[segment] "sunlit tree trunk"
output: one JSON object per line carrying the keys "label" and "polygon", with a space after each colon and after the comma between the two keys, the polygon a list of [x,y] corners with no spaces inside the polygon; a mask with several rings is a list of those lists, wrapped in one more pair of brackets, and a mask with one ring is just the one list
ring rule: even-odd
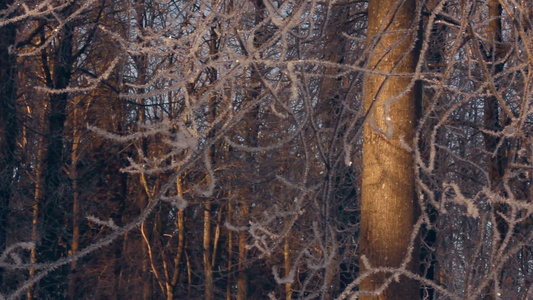
{"label": "sunlit tree trunk", "polygon": [[[290,244],[290,243],[288,235],[284,240],[284,260],[285,278],[288,278],[290,274],[291,266]],[[292,298],[292,283],[288,282],[286,283],[285,284],[285,296],[286,300],[291,300]]]}
{"label": "sunlit tree trunk", "polygon": [[[69,174],[72,184],[73,201],[72,206],[72,231],[71,254],[73,255],[79,252],[80,225],[79,227],[80,219],[80,193],[79,186],[78,169],[77,167],[79,159],[80,151],[81,133],[79,121],[81,116],[79,99],[74,105],[74,108],[72,114],[72,134],[71,165],[69,170]],[[76,287],[79,276],[77,273],[77,261],[73,261],[71,264],[71,275],[69,280],[68,293],[69,299],[76,299]]]}
{"label": "sunlit tree trunk", "polygon": [[[38,259],[36,246],[40,239],[39,232],[39,227],[41,222],[39,217],[44,195],[44,161],[46,153],[45,146],[44,137],[40,135],[38,142],[38,149],[36,157],[35,156],[36,165],[34,174],[35,182],[34,196],[32,208],[32,234],[31,239],[35,246],[30,251],[30,262],[33,264],[37,263]],[[35,299],[35,286],[31,285],[27,291],[27,299],[30,300]],[[45,123],[45,113],[46,109],[43,110],[40,124],[42,128],[46,126],[42,125]],[[30,268],[29,273],[30,279],[34,276],[36,271],[35,268]]]}
{"label": "sunlit tree trunk", "polygon": [[[174,266],[172,278],[171,277],[170,282],[167,278],[167,300],[171,300],[174,299],[174,290],[179,278],[180,272],[180,264],[183,255],[185,243],[185,238],[184,215],[184,209],[179,209],[176,216],[175,226],[176,226],[178,233],[178,244],[177,251],[174,257]],[[182,176],[180,175],[176,180],[177,193],[178,197],[183,197],[183,189]]]}
{"label": "sunlit tree trunk", "polygon": [[[141,242],[145,246],[142,246],[142,260],[141,265],[142,275],[142,279],[141,283],[142,287],[142,299],[147,300],[151,299],[152,293],[151,266],[150,262],[151,262],[150,250],[151,234],[145,230],[148,225],[148,220],[145,220],[141,225],[140,231],[143,238]],[[149,204],[149,198],[150,192],[148,188],[147,189],[145,174],[141,174],[141,182],[143,182],[144,188],[140,186],[139,190],[138,203],[140,211],[143,211]],[[148,150],[148,142],[146,138],[142,138],[141,142],[142,152],[146,154]],[[145,110],[139,108],[140,122],[145,122]],[[144,104],[144,100],[140,101]]]}
{"label": "sunlit tree trunk", "polygon": [[207,199],[204,208],[204,225],[203,248],[203,256],[205,276],[206,287],[205,292],[205,299],[208,300],[214,299],[214,289],[212,272],[211,259],[211,223],[211,201]]}
{"label": "sunlit tree trunk", "polygon": [[[247,252],[246,244],[247,246],[246,237],[246,231],[240,230],[238,237],[238,268],[239,270],[237,282],[237,300],[243,300],[247,299],[247,275],[246,268]],[[249,211],[249,207],[247,203],[242,203],[240,209],[240,217],[241,221],[247,217]]]}
{"label": "sunlit tree trunk", "polygon": [[[364,260],[360,260],[361,274],[378,267],[400,268],[406,259],[411,259],[406,267],[407,271],[418,273],[418,257],[408,250],[416,217],[416,205],[414,189],[414,166],[412,154],[405,145],[409,145],[413,141],[415,122],[415,95],[414,88],[406,91],[412,80],[410,74],[414,72],[417,55],[414,48],[417,26],[415,18],[416,4],[414,0],[399,1],[395,0],[378,1],[370,0],[368,8],[368,38],[373,47],[367,70],[388,74],[404,74],[399,76],[368,74],[364,83],[365,110],[370,112],[364,128],[362,188],[360,246],[360,254],[366,256],[370,269],[365,265]],[[419,290],[416,282],[410,280],[404,276],[399,276],[399,283],[395,280],[390,281],[391,273],[379,272],[366,277],[360,285],[360,291],[374,291],[388,285],[379,296],[362,296],[358,299],[419,299]]]}
{"label": "sunlit tree trunk", "polygon": [[[150,254],[149,250],[150,244],[150,239],[151,235],[146,230],[147,225],[147,221],[142,223],[140,230],[144,240],[141,242],[142,248],[141,268],[142,274],[140,283],[142,287],[142,299],[147,300],[151,299],[152,291],[151,277]],[[140,194],[138,203],[141,210],[145,209],[148,204],[148,197],[144,195],[143,196],[144,192],[139,191]]]}

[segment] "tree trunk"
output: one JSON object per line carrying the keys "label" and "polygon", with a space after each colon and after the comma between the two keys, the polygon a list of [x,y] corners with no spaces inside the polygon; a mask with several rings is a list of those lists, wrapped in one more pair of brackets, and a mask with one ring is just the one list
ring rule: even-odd
{"label": "tree trunk", "polygon": [[[246,241],[247,237],[246,231],[240,230],[238,237],[238,249],[239,253],[238,268],[239,269],[237,283],[237,300],[247,300],[247,288],[248,290],[247,281],[246,263],[247,257],[247,252],[248,252],[246,247],[247,243]],[[244,219],[248,217],[249,207],[247,203],[244,200],[241,205],[240,218],[241,226],[243,225]]]}
{"label": "tree trunk", "polygon": [[[50,111],[48,118],[49,131],[44,179],[44,187],[45,191],[42,209],[44,232],[38,252],[43,262],[55,261],[67,255],[67,249],[68,235],[66,231],[68,225],[66,221],[70,202],[63,186],[69,181],[64,171],[65,160],[64,151],[64,130],[66,118],[66,110],[69,97],[67,93],[54,94],[49,95]],[[64,89],[68,87],[71,79],[71,69],[73,62],[73,39],[74,29],[72,24],[66,23],[62,30],[60,43],[57,50],[57,59],[54,66],[52,75],[53,81],[52,86],[47,87],[54,89]],[[68,267],[63,266],[52,272],[42,280],[43,292],[43,297],[51,297],[57,299],[66,299]]]}
{"label": "tree trunk", "polygon": [[[79,147],[81,140],[81,132],[79,122],[80,114],[79,99],[72,113],[73,118],[72,121],[72,137],[73,141],[71,153],[71,166],[69,172],[69,176],[72,183],[73,200],[72,209],[72,231],[71,254],[74,255],[79,252],[80,224],[80,196],[78,172],[77,166],[79,161],[80,150]],[[80,276],[77,273],[77,262],[74,260],[71,264],[71,274],[68,286],[68,293],[69,299],[77,299],[76,292],[76,287]]]}
{"label": "tree trunk", "polygon": [[[228,271],[227,274],[226,299],[227,300],[232,300],[232,292],[233,278],[232,274],[233,262],[232,263],[233,257],[233,231],[228,229],[228,234],[227,241],[228,239],[228,244],[227,253],[228,251],[227,266]],[[233,207],[231,197],[229,197],[228,202],[228,208],[226,221],[228,224],[232,224],[233,220],[232,216],[233,212]]]}
{"label": "tree trunk", "polygon": [[[366,257],[371,268],[360,262],[361,274],[379,267],[401,268],[402,262],[410,258],[410,262],[404,270],[418,274],[418,256],[408,250],[416,217],[416,205],[414,189],[414,165],[412,153],[401,143],[410,144],[414,138],[415,116],[415,102],[416,94],[413,87],[408,91],[404,91],[412,80],[412,76],[390,76],[394,74],[412,74],[415,69],[417,54],[413,46],[415,42],[417,25],[415,18],[416,1],[412,0],[401,1],[393,0],[380,1],[370,0],[368,10],[368,37],[374,46],[368,65],[369,70],[391,75],[368,74],[365,80],[365,110],[370,112],[364,127],[360,250],[362,255]],[[376,272],[364,279],[360,286],[360,291],[373,292],[383,287],[383,291],[377,296],[363,296],[359,299],[419,299],[418,284],[404,276],[399,276],[399,283],[395,280],[390,281],[392,272]]]}
{"label": "tree trunk", "polygon": [[[503,71],[503,64],[499,63],[505,55],[503,49],[502,32],[502,24],[501,20],[502,8],[498,0],[490,0],[488,3],[489,23],[487,35],[487,39],[489,42],[489,49],[490,53],[486,53],[486,60],[488,64],[493,64],[493,72],[492,77]],[[491,189],[494,193],[499,193],[498,190],[503,190],[500,185],[506,168],[505,161],[506,144],[498,145],[502,142],[500,137],[485,133],[483,133],[485,148],[488,154],[488,171]],[[485,98],[484,107],[484,128],[490,131],[499,132],[506,124],[505,120],[510,118],[503,113],[500,117],[500,106],[495,95]],[[493,206],[494,219],[496,220],[496,231],[494,231],[497,243],[493,247],[499,248],[503,239],[507,233],[509,225],[501,216],[506,214],[505,205],[495,202]],[[491,282],[486,299],[497,299],[494,289],[495,282]],[[500,249],[495,249],[492,253],[498,253]],[[498,281],[499,275],[496,275],[495,281]]]}
{"label": "tree trunk", "polygon": [[[18,130],[19,129],[16,112],[16,56],[14,52],[9,50],[14,46],[15,42],[16,28],[14,24],[8,24],[0,28],[0,254],[6,248],[7,244],[8,213],[13,191],[14,174],[16,170],[16,157],[15,153]],[[6,10],[8,6],[12,4],[13,0],[0,0],[0,11]],[[0,286],[4,286],[4,272],[0,269]]]}
{"label": "tree trunk", "polygon": [[[290,243],[289,238],[287,235],[284,240],[284,260],[285,278],[287,278],[290,274],[291,266],[290,247]],[[285,299],[287,300],[291,300],[292,298],[292,283],[288,282],[285,285]]]}
{"label": "tree trunk", "polygon": [[[39,226],[41,226],[41,222],[39,217],[44,195],[44,161],[46,154],[45,141],[44,136],[40,135],[38,141],[38,149],[36,157],[36,165],[34,175],[35,179],[34,202],[32,208],[32,235],[31,240],[35,245],[30,252],[30,262],[33,264],[37,263],[37,250],[36,246],[39,241]],[[35,299],[35,286],[30,286],[27,291],[27,300]],[[46,109],[44,109],[42,113],[41,119],[39,124],[41,129],[45,127],[45,113]],[[34,268],[30,268],[29,273],[30,279],[34,276],[36,271]]]}
{"label": "tree trunk", "polygon": [[[180,274],[180,262],[181,262],[184,250],[185,242],[184,217],[184,209],[179,209],[176,218],[175,225],[178,231],[178,245],[177,252],[174,258],[174,268],[173,275],[171,281],[167,290],[167,299],[169,300],[173,299],[174,291],[175,287],[178,282]],[[177,193],[178,197],[183,197],[183,191],[182,174],[176,179]]]}
{"label": "tree trunk", "polygon": [[203,256],[205,276],[205,282],[206,286],[205,291],[205,299],[210,300],[214,299],[214,286],[212,273],[211,256],[211,200],[207,198],[204,207],[204,225],[203,248]]}

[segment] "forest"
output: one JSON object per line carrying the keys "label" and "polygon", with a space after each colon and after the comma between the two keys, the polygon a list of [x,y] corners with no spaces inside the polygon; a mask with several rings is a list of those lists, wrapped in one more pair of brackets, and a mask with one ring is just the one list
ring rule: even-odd
{"label": "forest", "polygon": [[526,0],[0,0],[0,299],[238,299],[491,299],[533,299],[533,2]]}

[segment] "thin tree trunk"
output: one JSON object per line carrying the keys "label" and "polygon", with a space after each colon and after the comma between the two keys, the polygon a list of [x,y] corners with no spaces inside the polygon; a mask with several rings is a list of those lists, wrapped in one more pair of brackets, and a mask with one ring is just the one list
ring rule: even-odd
{"label": "thin tree trunk", "polygon": [[[228,257],[227,267],[228,271],[227,275],[226,298],[228,300],[232,300],[232,292],[233,278],[232,274],[233,262],[232,263],[233,255],[233,231],[228,229],[228,249],[227,247]],[[232,216],[233,212],[233,207],[231,198],[228,200],[227,223],[232,224],[233,220]]]}
{"label": "thin tree trunk", "polygon": [[[151,299],[152,289],[150,266],[150,259],[149,246],[150,238],[141,228],[141,232],[148,241],[142,249],[142,261],[141,265],[142,271],[142,296],[144,300],[148,300]],[[137,28],[141,34],[144,34],[148,22],[147,17],[147,4],[142,0],[135,0],[135,16]],[[140,54],[134,57],[136,68],[138,73],[137,82],[141,85],[146,83],[148,71],[148,54]],[[140,105],[138,111],[139,122],[142,124],[146,124],[145,98],[139,99]],[[150,192],[145,188],[145,193],[140,189],[139,203],[139,207],[141,211],[145,209],[148,203],[147,198]],[[144,155],[148,155],[148,141],[144,136],[141,140],[141,150]],[[141,88],[137,91],[142,95],[147,91],[143,88]],[[137,37],[138,42],[142,41],[141,37]],[[140,244],[144,244],[142,240]]]}
{"label": "thin tree trunk", "polygon": [[186,262],[187,266],[187,297],[189,300],[191,295],[192,281],[192,268],[190,260],[190,258],[187,251],[185,251]]}
{"label": "thin tree trunk", "polygon": [[[151,299],[152,290],[151,277],[150,273],[151,273],[150,261],[149,242],[149,238],[144,230],[145,222],[144,222],[140,230],[143,235],[147,241],[142,249],[142,261],[141,265],[142,271],[142,299],[147,300]],[[141,205],[142,207],[146,207],[146,200],[141,200]],[[140,196],[143,197],[145,196]]]}
{"label": "thin tree trunk", "polygon": [[[55,261],[67,255],[67,242],[68,214],[70,199],[66,193],[67,189],[61,187],[69,182],[64,170],[65,163],[64,142],[64,131],[66,119],[66,111],[69,98],[68,93],[54,93],[49,96],[50,111],[48,117],[48,123],[49,129],[47,137],[48,141],[44,174],[44,192],[41,212],[42,216],[43,235],[38,253],[43,262]],[[48,84],[49,88],[62,90],[69,86],[71,79],[71,69],[74,62],[73,51],[74,37],[74,24],[66,23],[61,30],[61,39],[55,54],[57,58],[51,76],[52,82]],[[65,299],[68,291],[68,266],[61,266],[42,279],[42,297],[51,297],[57,299]],[[65,11],[65,15],[69,14],[70,8]]]}
{"label": "thin tree trunk", "polygon": [[[69,176],[72,183],[73,198],[72,215],[72,233],[71,254],[74,255],[79,252],[79,247],[80,229],[79,225],[80,221],[80,195],[78,177],[78,170],[77,166],[79,159],[79,147],[81,139],[81,132],[79,126],[80,111],[79,102],[74,105],[74,110],[72,113],[73,117],[72,122],[72,131],[73,140],[71,156],[71,166],[69,172]],[[77,299],[76,294],[76,290],[77,282],[79,278],[79,274],[77,274],[77,261],[73,261],[71,264],[71,274],[68,286],[68,295],[71,300]]]}
{"label": "thin tree trunk", "polygon": [[[285,277],[287,278],[290,274],[291,267],[290,246],[289,238],[287,235],[284,240],[284,261]],[[285,285],[285,290],[286,300],[291,300],[292,298],[292,283],[288,282]]]}
{"label": "thin tree trunk", "polygon": [[205,291],[205,299],[210,300],[214,299],[214,289],[212,272],[211,257],[211,200],[207,198],[204,207],[204,225],[203,248],[203,255],[205,278],[205,282],[206,286]]}
{"label": "thin tree trunk", "polygon": [[[365,256],[370,266],[366,265],[364,260],[360,260],[361,274],[378,267],[401,268],[403,260],[410,259],[410,263],[406,266],[405,270],[418,274],[418,255],[409,251],[410,242],[416,217],[416,205],[414,189],[414,164],[412,155],[402,143],[410,144],[414,137],[415,115],[415,94],[414,87],[400,97],[400,93],[411,83],[412,78],[408,76],[392,76],[369,74],[365,80],[365,110],[370,111],[368,119],[364,126],[362,188],[360,250],[361,256]],[[412,0],[401,1],[391,0],[382,1],[370,0],[368,10],[368,31],[369,43],[375,45],[369,61],[368,70],[390,74],[408,74],[414,72],[417,55],[413,48],[416,38],[417,21],[415,20],[416,2]],[[419,289],[416,281],[410,280],[404,276],[399,276],[399,282],[392,280],[391,273],[379,272],[364,278],[360,286],[360,291],[375,291],[386,286],[378,296],[362,296],[358,299],[419,299]],[[392,104],[387,101],[398,96]]]}
{"label": "thin tree trunk", "polygon": [[[486,60],[488,64],[494,64],[493,69],[493,77],[503,71],[503,64],[499,61],[503,59],[505,52],[501,50],[503,46],[502,33],[502,23],[501,18],[502,12],[502,8],[498,0],[489,0],[488,4],[489,20],[489,25],[487,37],[489,44],[489,49],[490,53],[486,53]],[[505,171],[505,143],[500,146],[501,138],[490,134],[483,133],[485,148],[488,154],[488,171],[491,188],[496,194],[501,189],[500,185]],[[495,95],[485,98],[484,107],[484,123],[485,129],[495,132],[499,132],[506,123],[501,119],[508,119],[504,112],[500,117],[500,106]],[[494,219],[496,220],[496,229],[494,232],[496,243],[494,247],[493,253],[498,253],[500,250],[501,243],[508,231],[508,224],[502,217],[505,213],[505,206],[496,202],[493,206]],[[499,298],[495,294],[494,285],[497,284],[500,276],[497,274],[492,282],[489,286],[489,290],[486,299],[495,299]]]}
{"label": "thin tree trunk", "polygon": [[[32,241],[35,245],[30,251],[30,261],[33,265],[38,262],[37,254],[37,250],[36,246],[39,242],[40,238],[39,234],[40,220],[39,216],[41,207],[44,197],[44,163],[46,152],[44,137],[40,135],[38,143],[38,149],[36,158],[36,164],[34,176],[35,176],[35,184],[34,201],[32,209]],[[35,287],[33,286],[27,289],[27,300],[35,299]],[[46,109],[43,109],[40,125],[44,128],[45,118],[45,113]],[[34,268],[30,268],[29,272],[30,278],[34,276],[36,271]]]}
{"label": "thin tree trunk", "polygon": [[[15,24],[10,24],[0,27],[0,254],[7,248],[8,213],[13,192],[13,185],[17,163],[15,151],[19,127],[16,108],[16,77],[17,73],[15,52],[9,50],[15,45],[16,29]],[[0,12],[5,10],[14,2],[11,0],[0,0]],[[4,286],[4,271],[0,268],[0,287]]]}
{"label": "thin tree trunk", "polygon": [[[213,268],[211,257],[212,257],[211,250],[211,229],[212,231],[211,221],[212,199],[205,199],[204,210],[204,222],[203,251],[203,256],[206,288],[205,289],[205,299],[210,300],[214,299],[214,285],[212,268]],[[209,52],[213,59],[216,59],[218,52],[217,43],[219,38],[215,27],[212,26],[210,32]],[[216,118],[217,114],[218,96],[214,94],[212,94],[209,99],[209,107],[210,121],[213,122]],[[208,149],[208,158],[212,161],[210,162],[213,166],[216,160],[215,159],[217,154],[215,144]],[[216,69],[209,69],[208,74],[210,83],[213,84],[218,80],[218,75]],[[208,186],[213,179],[208,175],[207,180]],[[214,137],[216,133],[213,129],[210,137]]]}
{"label": "thin tree trunk", "polygon": [[211,264],[213,267],[215,264],[216,256],[218,248],[218,244],[220,239],[221,227],[223,208],[222,204],[219,207],[218,214],[217,223],[215,227],[215,232],[213,244],[213,250]]}
{"label": "thin tree trunk", "polygon": [[[247,251],[246,244],[247,246],[246,237],[247,239],[246,231],[241,230],[239,233],[238,249],[239,253],[238,269],[239,269],[237,285],[237,300],[247,300],[247,276],[246,267],[247,255]],[[241,205],[240,217],[241,221],[241,225],[243,225],[242,223],[245,218],[248,217],[249,209],[248,204],[243,201]]]}
{"label": "thin tree trunk", "polygon": [[[178,245],[177,252],[174,258],[174,269],[172,278],[168,288],[167,289],[167,300],[173,299],[174,295],[174,289],[178,281],[180,273],[180,264],[183,255],[185,244],[184,216],[184,209],[179,209],[176,218],[175,224],[177,228],[178,232]],[[183,190],[182,177],[181,175],[176,179],[177,191],[178,197],[183,197]]]}
{"label": "thin tree trunk", "polygon": [[[503,58],[501,55],[505,53],[498,50],[502,47],[502,32],[501,16],[502,10],[501,6],[497,0],[489,0],[489,27],[488,38],[490,45],[487,61],[490,63],[497,63],[494,67],[494,75],[503,71],[503,65],[496,62]],[[503,164],[504,162],[504,147],[496,148],[500,142],[500,137],[484,133],[485,148],[489,154],[488,163],[488,171],[491,184],[491,188],[496,189],[501,182],[505,168]],[[503,124],[500,119],[499,106],[498,101],[495,96],[490,96],[485,99],[484,108],[484,125],[487,130],[497,132],[501,130]],[[498,221],[497,228],[501,238],[505,235],[507,228],[505,221],[496,213],[496,218]],[[495,212],[502,212],[502,207],[499,205],[495,205]],[[495,152],[495,155],[491,155]]]}
{"label": "thin tree trunk", "polygon": [[[238,267],[237,292],[237,300],[244,300],[248,298],[247,261],[248,252],[247,247],[247,231],[241,230],[238,235],[238,250],[239,254]],[[260,125],[258,121],[259,115],[259,108],[255,107],[250,110],[249,116],[249,121],[245,123],[245,131],[246,141],[250,146],[254,147],[258,146],[259,127]],[[252,101],[260,97],[262,88],[261,83],[261,73],[258,65],[252,65],[251,74],[251,87],[247,92],[246,101]],[[254,18],[254,22],[258,27],[265,20],[265,3],[261,0],[251,0],[254,6],[255,11]],[[243,197],[240,207],[240,216],[239,220],[240,226],[246,226],[249,212],[249,205],[247,197]],[[259,49],[265,42],[267,38],[266,33],[264,28],[259,27],[255,30],[253,43],[255,49]],[[256,172],[257,166],[256,158],[251,154],[247,154],[247,164],[252,174]],[[245,190],[244,194],[253,195],[255,188],[253,184]]]}
{"label": "thin tree trunk", "polygon": [[[142,248],[142,296],[144,300],[148,300],[151,299],[152,290],[151,273],[151,264],[152,260],[150,247],[151,235],[145,231],[145,227],[147,226],[148,220],[145,220],[141,225],[140,231],[143,238],[144,239],[140,242],[146,246]],[[149,205],[150,197],[150,191],[147,185],[145,174],[141,173],[140,179],[141,187],[139,191],[139,208],[141,212]],[[146,71],[146,57],[142,56],[139,64],[140,68],[139,75],[141,79],[141,83]],[[141,141],[142,154],[147,155],[148,153],[148,143],[147,139],[143,137]],[[139,120],[141,123],[145,123],[146,119],[144,107],[139,108]],[[144,99],[141,99],[141,103],[144,104]],[[144,93],[143,89],[140,93]]]}
{"label": "thin tree trunk", "polygon": [[[126,249],[128,242],[128,234],[125,234],[124,237],[118,239],[115,247],[114,256],[114,273],[115,277],[114,294],[114,299],[116,300],[120,299],[123,292],[122,290],[123,282],[124,253],[126,253]],[[117,225],[122,226],[123,222],[124,214],[126,206],[126,200],[128,188],[128,182],[126,174],[118,174],[115,176],[119,176],[120,188],[120,207],[117,214]]]}

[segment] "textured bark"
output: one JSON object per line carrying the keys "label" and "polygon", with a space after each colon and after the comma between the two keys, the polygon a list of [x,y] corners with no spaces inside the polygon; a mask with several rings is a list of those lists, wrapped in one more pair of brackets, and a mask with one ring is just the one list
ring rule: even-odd
{"label": "textured bark", "polygon": [[[370,110],[369,117],[364,128],[362,190],[360,250],[372,267],[400,268],[403,261],[410,257],[410,262],[405,269],[417,274],[418,264],[418,256],[409,252],[410,240],[416,218],[416,205],[414,189],[414,166],[412,154],[402,145],[402,141],[408,144],[412,142],[414,135],[416,94],[413,88],[408,91],[404,91],[413,79],[409,76],[397,76],[370,74],[365,78],[365,110]],[[382,1],[370,0],[368,10],[368,37],[375,46],[368,65],[369,69],[386,74],[408,74],[414,72],[417,55],[414,45],[416,33],[415,12],[416,5],[414,0],[399,1],[393,0]],[[391,281],[379,296],[363,296],[359,299],[419,299],[419,290],[416,282],[410,280],[404,276],[399,276],[399,282]],[[365,278],[360,286],[360,291],[375,291],[383,287],[392,274],[380,272]],[[361,261],[361,274],[368,270]]]}
{"label": "textured bark", "polygon": [[[72,190],[73,194],[72,199],[72,231],[71,254],[76,254],[79,252],[80,226],[80,194],[79,185],[78,166],[80,151],[81,134],[80,125],[81,109],[78,101],[72,113],[73,118],[72,121],[72,136],[73,142],[71,151],[71,165],[69,174],[72,184]],[[76,289],[80,276],[77,272],[77,262],[73,261],[71,264],[71,274],[68,285],[68,295],[69,299],[77,299],[76,293]]]}
{"label": "textured bark", "polygon": [[204,205],[204,225],[203,248],[203,257],[205,277],[205,282],[206,286],[205,291],[205,299],[210,300],[214,299],[214,286],[212,270],[211,259],[211,200],[207,199]]}

